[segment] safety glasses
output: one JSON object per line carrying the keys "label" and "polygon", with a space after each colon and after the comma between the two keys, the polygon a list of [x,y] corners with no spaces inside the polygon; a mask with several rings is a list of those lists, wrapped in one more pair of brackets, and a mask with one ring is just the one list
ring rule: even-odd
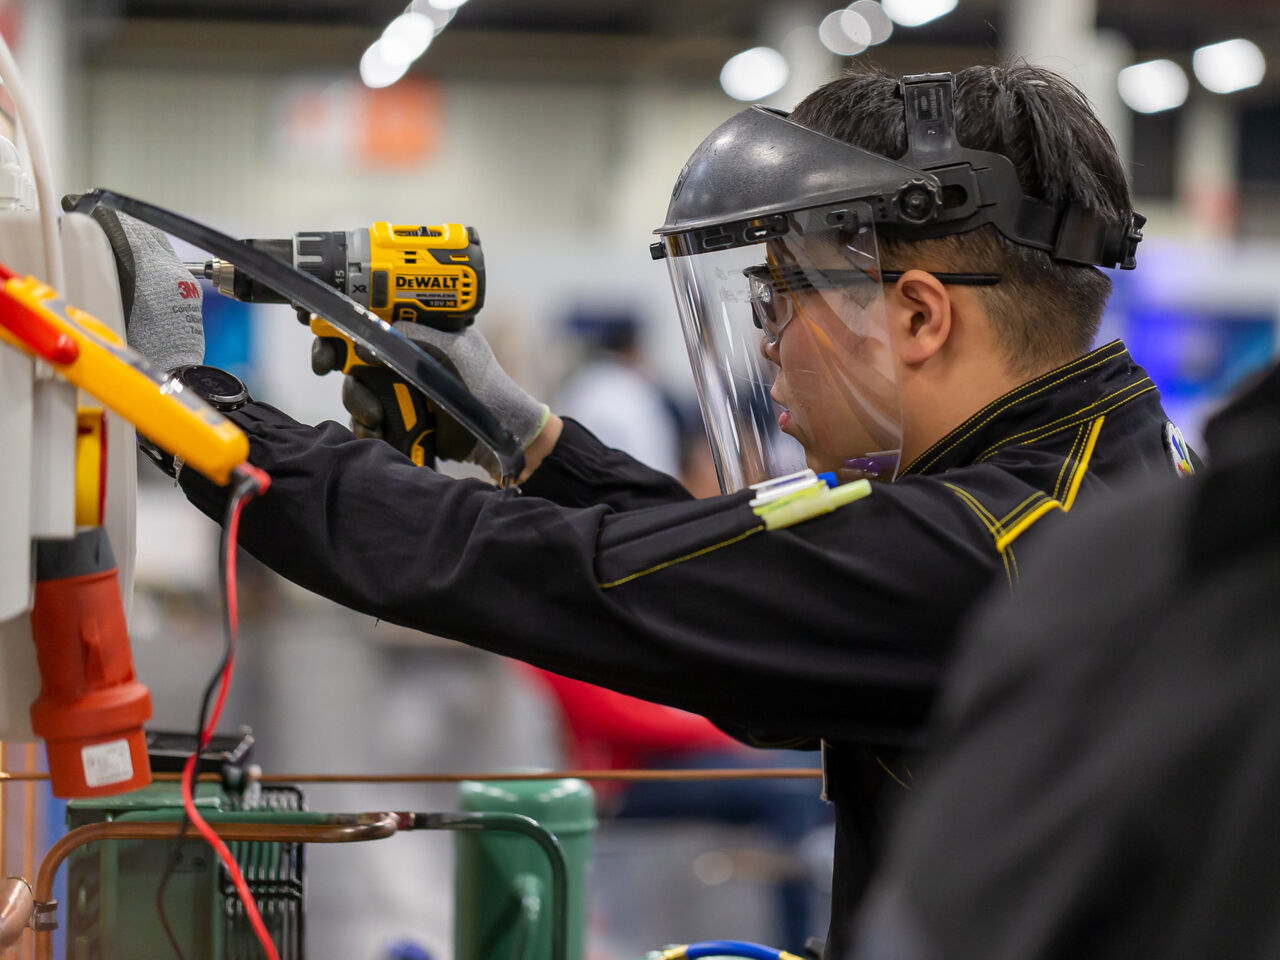
{"label": "safety glasses", "polygon": [[[763,333],[766,343],[775,344],[795,313],[794,300],[796,293],[807,290],[846,290],[859,306],[864,306],[873,299],[877,290],[885,284],[895,283],[904,275],[904,271],[805,268],[769,263],[746,268],[743,272],[748,281],[754,323]],[[938,280],[947,285],[990,286],[999,282],[1000,275],[987,273],[932,273]]]}

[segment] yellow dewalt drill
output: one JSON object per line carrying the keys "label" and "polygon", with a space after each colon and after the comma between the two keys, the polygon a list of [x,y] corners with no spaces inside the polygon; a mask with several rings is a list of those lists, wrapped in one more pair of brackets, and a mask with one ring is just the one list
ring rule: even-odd
{"label": "yellow dewalt drill", "polygon": [[[247,239],[242,242],[272,255],[338,289],[388,323],[407,321],[458,332],[473,322],[485,300],[484,258],[476,229],[456,223],[414,226],[377,222],[365,230],[300,232],[287,239]],[[356,376],[378,396],[384,410],[398,411],[398,417],[384,417],[383,437],[408,452],[416,464],[431,466],[435,461],[434,414],[427,400],[383,367],[366,363],[357,353],[352,342],[328,322],[312,315],[299,315],[317,337],[313,345],[312,365],[319,374],[335,370]],[[191,265],[192,273],[209,279],[221,294],[246,302],[282,303],[286,298],[235,270],[232,264],[218,259]]]}

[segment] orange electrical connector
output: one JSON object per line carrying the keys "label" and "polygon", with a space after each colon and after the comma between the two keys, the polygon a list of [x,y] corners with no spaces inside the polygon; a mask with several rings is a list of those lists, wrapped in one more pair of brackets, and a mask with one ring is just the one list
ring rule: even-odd
{"label": "orange electrical connector", "polygon": [[104,528],[83,530],[72,540],[40,540],[37,550],[37,579],[31,625],[42,682],[41,694],[30,709],[34,731],[46,741],[53,793],[60,797],[91,797],[118,793],[146,786],[152,781],[142,724],[152,716],[150,692],[136,679],[114,559]]}

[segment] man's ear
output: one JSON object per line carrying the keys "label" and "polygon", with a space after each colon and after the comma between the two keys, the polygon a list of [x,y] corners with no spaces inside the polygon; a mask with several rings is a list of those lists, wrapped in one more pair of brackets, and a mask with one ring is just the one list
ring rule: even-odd
{"label": "man's ear", "polygon": [[920,269],[913,269],[905,272],[896,284],[886,292],[886,309],[896,349],[902,362],[912,366],[923,363],[939,351],[951,335],[952,311],[950,298],[944,285],[932,274]]}

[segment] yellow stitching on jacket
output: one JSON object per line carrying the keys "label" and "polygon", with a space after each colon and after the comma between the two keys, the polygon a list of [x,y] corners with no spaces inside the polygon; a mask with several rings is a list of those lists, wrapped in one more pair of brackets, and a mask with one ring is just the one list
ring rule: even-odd
{"label": "yellow stitching on jacket", "polygon": [[944,485],[955,493],[974,513],[992,536],[994,544],[1002,562],[1010,588],[1015,585],[1015,575],[1011,568],[1009,559],[1005,552],[999,549],[1000,529],[1000,524],[989,511],[970,494],[961,488],[949,482],[944,481]]}
{"label": "yellow stitching on jacket", "polygon": [[1065,513],[1071,510],[1089,464],[1106,415],[1101,415],[1094,421],[1084,450],[1076,467],[1072,472],[1065,501],[1050,499],[1039,505],[1025,517],[998,537],[995,547],[1003,554],[1012,542],[1043,516],[1054,509],[1060,509]]}
{"label": "yellow stitching on jacket", "polygon": [[1064,477],[1067,473],[1068,466],[1072,463],[1075,458],[1077,450],[1086,431],[1086,426],[1081,424],[1066,458],[1063,463],[1054,486],[1052,496],[1055,499],[1059,497]]}
{"label": "yellow stitching on jacket", "polygon": [[978,516],[993,536],[1001,530],[1000,521],[996,520],[993,514],[970,493],[962,488],[950,482],[944,482],[945,485],[965,501]]}
{"label": "yellow stitching on jacket", "polygon": [[754,534],[764,530],[766,525],[760,524],[732,538],[677,558],[666,561],[641,571],[633,573],[614,581],[598,584],[601,589],[609,589],[677,564],[706,554],[743,540]]}
{"label": "yellow stitching on jacket", "polygon": [[1045,500],[1050,499],[1049,495],[1041,491],[1036,491],[1035,495],[1029,499],[1025,509],[1022,509],[1005,517],[1001,522],[1001,533],[1010,526],[1018,522]]}
{"label": "yellow stitching on jacket", "polygon": [[[1145,378],[1110,394],[1070,414],[1044,425],[1008,437],[984,451],[973,461],[976,463],[985,461],[1016,440],[1022,440],[1018,445],[1024,445],[1036,442],[1075,425],[1082,421],[1072,419],[1078,416],[1085,420],[1108,413],[1146,393],[1157,388],[1149,378]],[[1121,397],[1116,402],[1103,409],[1093,409],[1117,397]],[[1128,396],[1121,396],[1124,392],[1143,385],[1147,386]],[[1036,432],[1044,429],[1043,433]]]}
{"label": "yellow stitching on jacket", "polygon": [[1014,521],[1015,516],[1026,508],[1039,498],[1048,496],[1041,490],[1036,490],[1026,498],[1001,519],[998,523],[1002,530],[1006,525]]}
{"label": "yellow stitching on jacket", "polygon": [[901,779],[887,766],[879,755],[875,754],[875,759],[883,771],[900,786],[906,790],[911,790],[911,787]]}
{"label": "yellow stitching on jacket", "polygon": [[[920,461],[925,457],[936,452],[934,457],[919,469],[926,469],[961,442],[1000,413],[1007,409],[1048,389],[1077,374],[1101,365],[1126,351],[1121,341],[1114,341],[1062,367],[1056,368],[1004,394],[980,410],[916,458],[901,471],[904,475],[913,472]],[[1063,374],[1059,379],[1036,390],[1016,397],[980,422],[974,421],[1008,398],[1033,385],[1058,374]],[[1072,368],[1112,348],[1119,348],[1114,352],[1079,370]],[[957,432],[972,424],[972,428],[961,436],[951,439]],[[942,443],[947,443],[946,447],[938,449]]]}

